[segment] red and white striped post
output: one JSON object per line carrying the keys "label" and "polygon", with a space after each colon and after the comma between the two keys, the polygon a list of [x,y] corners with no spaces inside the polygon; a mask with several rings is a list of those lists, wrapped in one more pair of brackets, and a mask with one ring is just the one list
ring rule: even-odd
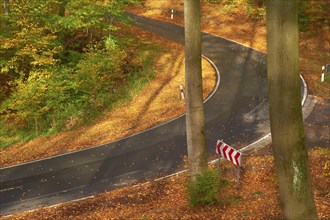
{"label": "red and white striped post", "polygon": [[240,185],[240,168],[242,164],[242,153],[236,150],[230,146],[226,144],[222,141],[218,140],[217,143],[216,148],[216,152],[219,156],[219,158],[218,167],[220,172],[220,163],[221,157],[222,157],[230,161],[236,165],[237,165],[236,173],[237,179],[237,187],[241,186]]}
{"label": "red and white striped post", "polygon": [[216,153],[220,155],[233,163],[238,166],[241,166],[241,156],[242,154],[238,151],[221,141],[219,140],[218,139],[216,149]]}

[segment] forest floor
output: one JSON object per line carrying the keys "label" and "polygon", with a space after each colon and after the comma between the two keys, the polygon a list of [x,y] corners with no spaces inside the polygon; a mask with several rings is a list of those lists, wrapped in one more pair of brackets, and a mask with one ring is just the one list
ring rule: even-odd
{"label": "forest floor", "polygon": [[[236,187],[236,182],[233,165],[222,161],[221,170],[222,177],[228,180],[228,184],[221,190],[219,204],[195,208],[189,206],[186,199],[185,187],[187,179],[186,173],[161,180],[148,182],[126,187],[109,192],[102,193],[91,198],[39,209],[31,212],[27,212],[8,217],[8,219],[282,219],[277,184],[277,180],[271,146],[266,148],[250,152],[245,155],[239,188]],[[301,64],[302,73],[308,84],[309,92],[316,96],[318,102],[312,114],[307,119],[305,126],[309,148],[309,161],[311,172],[315,202],[320,219],[330,219],[330,170],[329,125],[330,121],[329,112],[330,101],[329,84],[320,83],[321,66],[329,59],[327,39],[330,35],[323,33],[330,31],[325,27],[315,26],[300,34]],[[216,35],[225,37],[255,48],[266,53],[266,34],[265,23],[251,19],[239,10],[232,14],[223,14],[212,5],[202,0],[203,24],[203,30]],[[131,7],[128,11],[142,15],[179,24],[183,24],[183,2],[174,0],[168,1],[163,0],[156,1],[146,0],[144,7]],[[170,10],[174,8],[174,20],[170,19]],[[178,48],[182,51],[182,47],[172,43],[166,42]],[[119,109],[115,114],[119,114],[123,110]],[[144,33],[148,37],[152,36],[148,33]],[[175,62],[168,58],[167,62]],[[183,54],[177,56],[182,58]]]}

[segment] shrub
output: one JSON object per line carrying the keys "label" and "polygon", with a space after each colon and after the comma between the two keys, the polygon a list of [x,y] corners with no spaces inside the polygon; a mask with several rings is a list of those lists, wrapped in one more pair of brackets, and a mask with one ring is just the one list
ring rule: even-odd
{"label": "shrub", "polygon": [[224,184],[224,182],[220,177],[218,170],[208,170],[202,174],[197,176],[195,181],[189,181],[187,185],[187,190],[188,200],[189,204],[193,207],[200,205],[210,205],[217,204],[219,201],[219,197],[218,197],[220,189]]}

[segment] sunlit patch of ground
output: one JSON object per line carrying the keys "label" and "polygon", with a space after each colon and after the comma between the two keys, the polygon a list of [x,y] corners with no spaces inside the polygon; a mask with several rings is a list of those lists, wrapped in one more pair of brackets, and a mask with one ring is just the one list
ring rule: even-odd
{"label": "sunlit patch of ground", "polygon": [[[20,143],[1,150],[0,157],[1,159],[0,166],[6,166],[43,158],[71,151],[85,148],[109,142],[129,135],[134,134],[183,114],[185,111],[185,100],[180,99],[179,85],[185,85],[184,76],[184,50],[183,46],[171,42],[152,34],[130,26],[130,31],[140,38],[146,41],[158,43],[163,47],[160,52],[150,51],[157,58],[153,67],[156,76],[148,81],[150,82],[136,94],[132,92],[130,100],[123,102],[112,108],[100,119],[92,125],[71,131],[53,135],[48,137],[41,137],[26,143]],[[205,99],[212,92],[215,85],[215,70],[204,58],[202,62],[203,74],[203,95]]]}

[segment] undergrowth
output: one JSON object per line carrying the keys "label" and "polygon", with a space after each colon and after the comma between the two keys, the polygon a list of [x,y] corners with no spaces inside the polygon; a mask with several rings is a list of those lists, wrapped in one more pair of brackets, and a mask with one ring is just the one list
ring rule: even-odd
{"label": "undergrowth", "polygon": [[47,136],[59,132],[73,129],[90,124],[102,116],[103,112],[111,108],[117,104],[130,99],[132,95],[138,93],[148,82],[154,78],[155,74],[152,68],[154,60],[158,53],[162,51],[159,45],[140,39],[131,33],[126,33],[120,37],[113,37],[116,43],[109,44],[109,39],[105,38],[105,43],[96,43],[89,45],[85,48],[83,53],[72,51],[67,55],[67,62],[53,70],[48,70],[43,74],[48,74],[47,80],[41,79],[36,72],[36,78],[31,77],[31,83],[25,83],[17,87],[17,91],[8,99],[2,103],[0,110],[0,148],[9,146],[15,143],[27,141],[40,136]]}
{"label": "undergrowth", "polygon": [[188,201],[190,206],[194,207],[204,205],[212,205],[217,204],[220,202],[219,197],[219,193],[222,187],[224,187],[227,183],[228,182],[221,178],[218,170],[214,169],[213,170],[209,169],[203,173],[197,176],[196,175],[196,180],[192,181],[193,180],[189,180],[186,188],[187,189]]}

